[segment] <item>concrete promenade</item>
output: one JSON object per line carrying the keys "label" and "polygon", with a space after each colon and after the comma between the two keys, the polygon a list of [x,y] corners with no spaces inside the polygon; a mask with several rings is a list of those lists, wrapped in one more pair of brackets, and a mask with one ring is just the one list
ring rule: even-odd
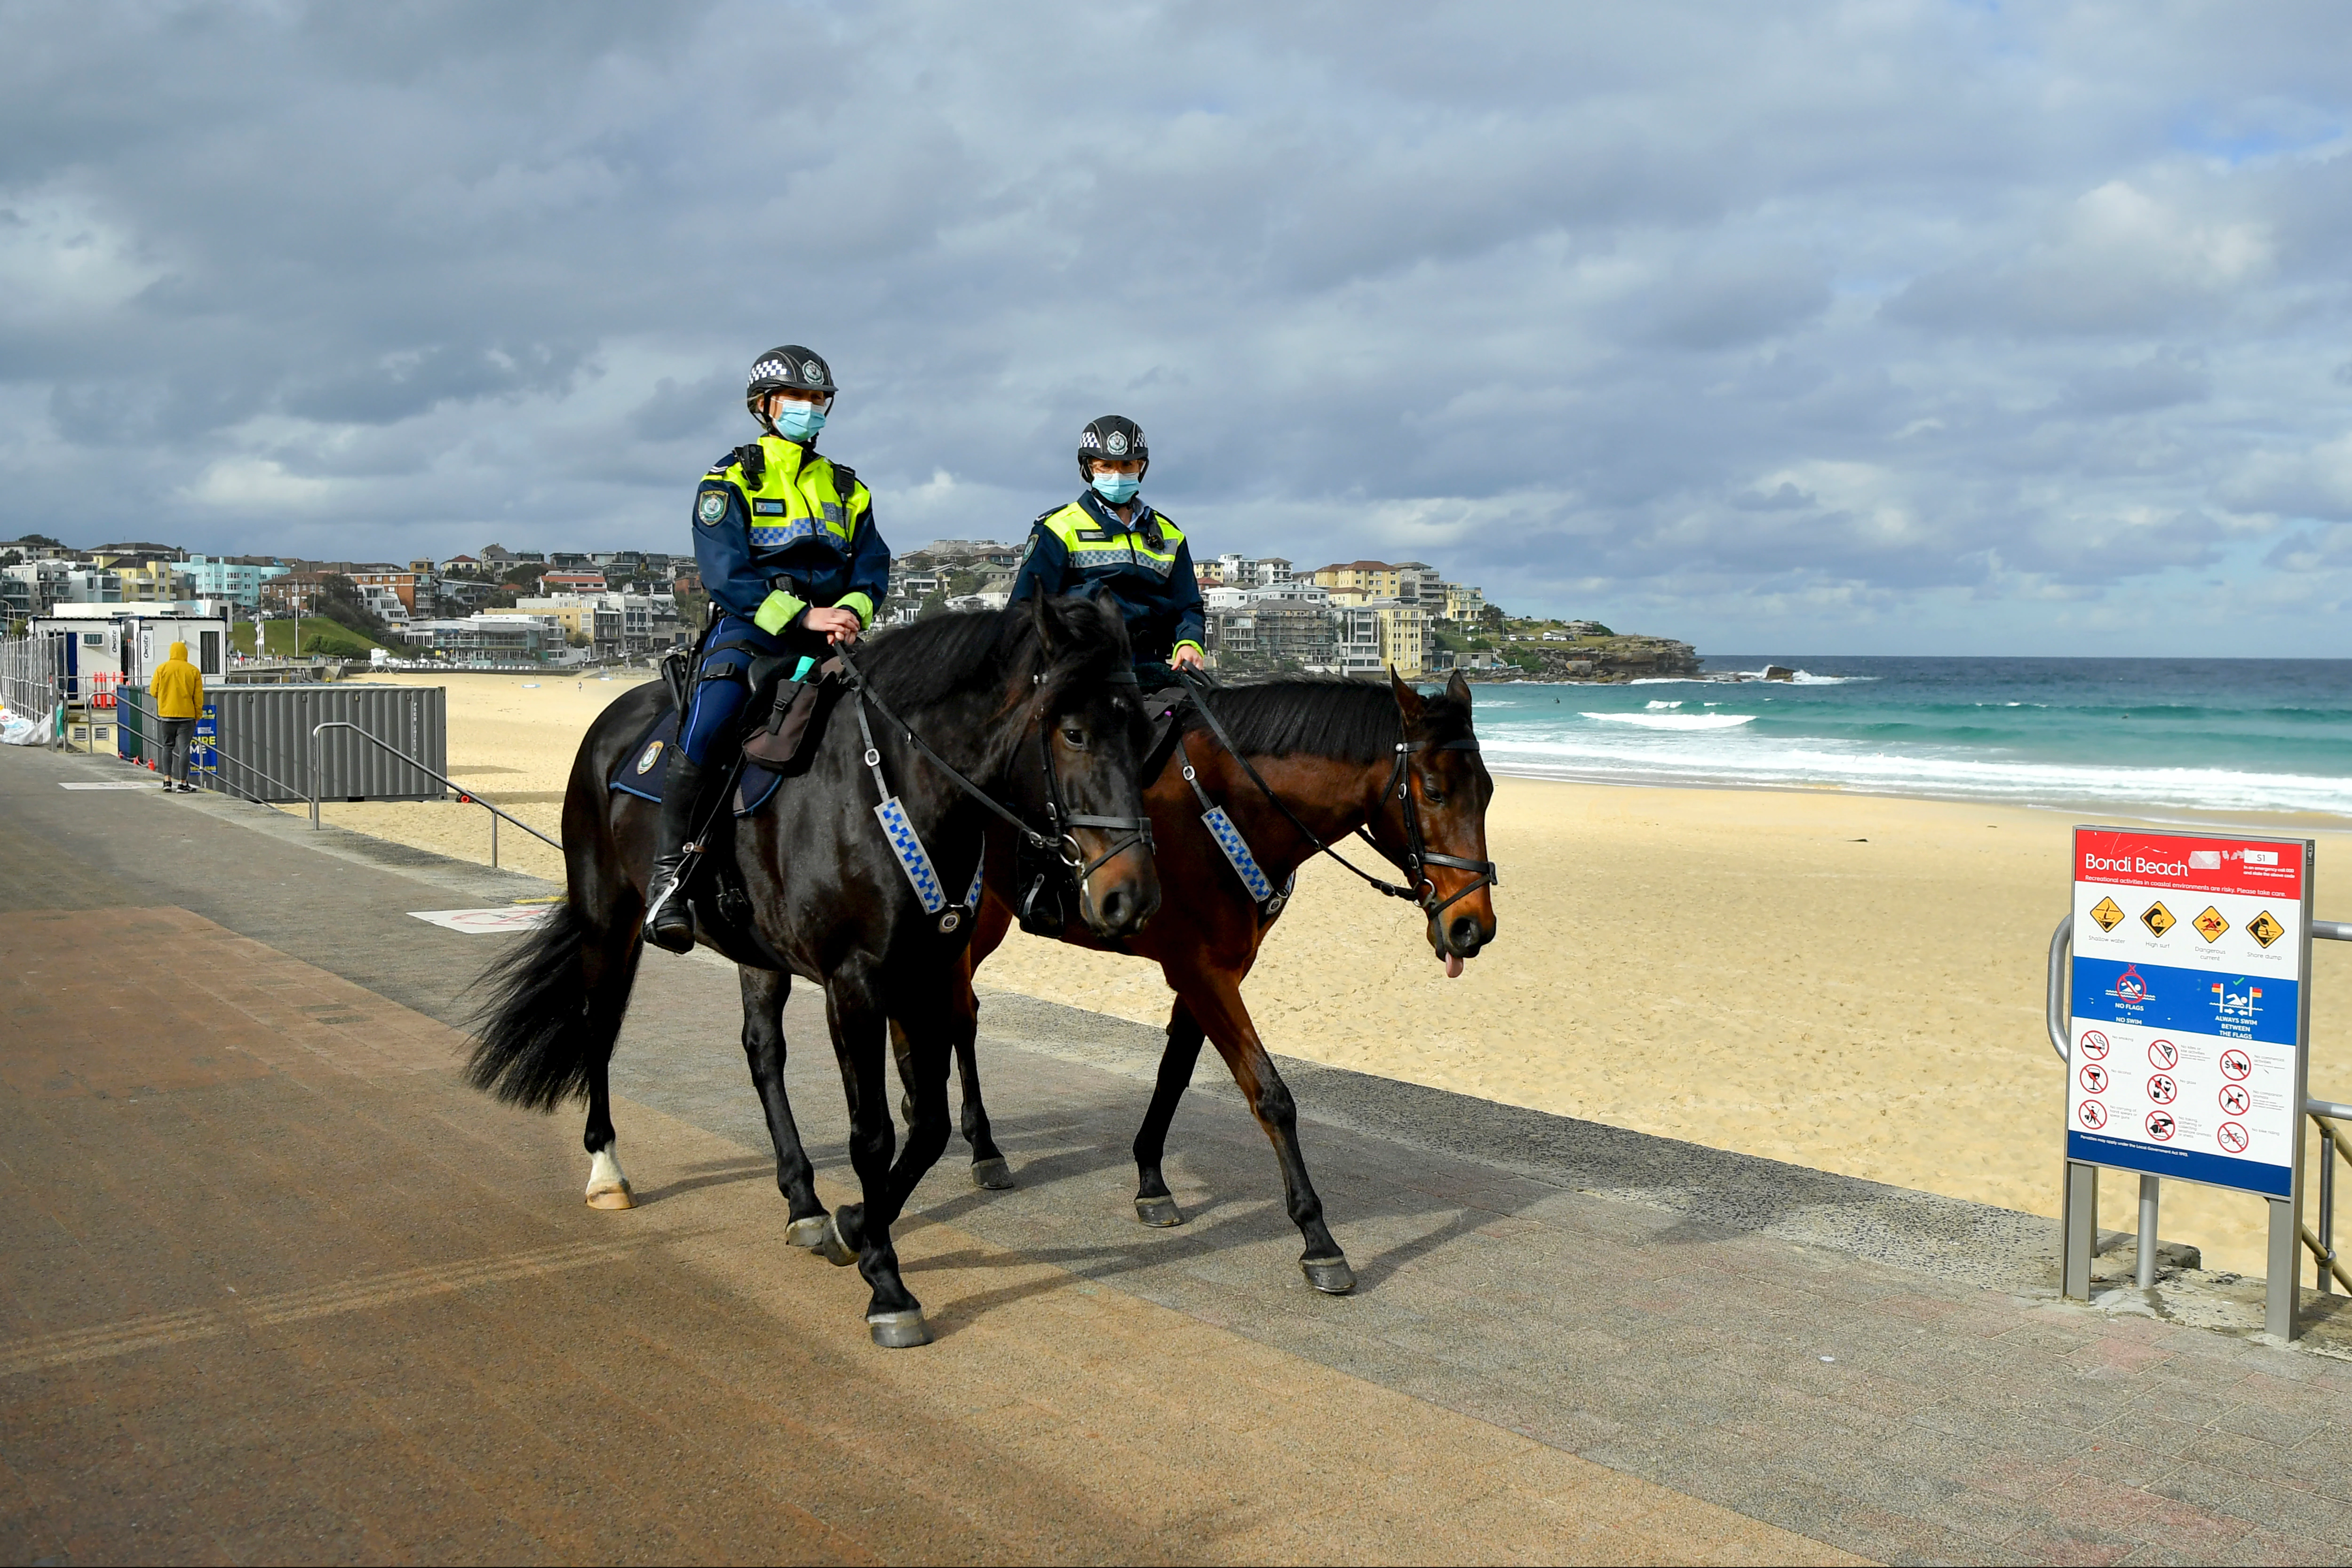
{"label": "concrete promenade", "polygon": [[[1168,1173],[1190,1223],[1154,1232],[1133,1221],[1128,1147],[1158,1052],[1153,1030],[1002,994],[983,1005],[982,1071],[1018,1190],[975,1192],[957,1145],[916,1197],[900,1247],[940,1341],[912,1353],[868,1346],[861,1280],[781,1244],[784,1215],[739,1048],[734,976],[710,959],[649,954],[615,1068],[620,1148],[642,1202],[624,1215],[586,1210],[578,1117],[518,1114],[456,1081],[463,986],[507,938],[442,930],[410,911],[503,906],[551,889],[213,798],[60,787],[130,777],[117,763],[0,750],[0,1557],[9,1561],[264,1560],[2333,1562],[2352,1559],[2352,1361],[2183,1323],[2164,1299],[2105,1311],[2055,1301],[2047,1222],[1286,1060],[1318,1182],[1362,1283],[1348,1300],[1305,1288],[1270,1152],[1209,1052],[1171,1139]],[[846,1199],[841,1099],[817,996],[803,985],[788,1010],[793,1100],[831,1201]]]}

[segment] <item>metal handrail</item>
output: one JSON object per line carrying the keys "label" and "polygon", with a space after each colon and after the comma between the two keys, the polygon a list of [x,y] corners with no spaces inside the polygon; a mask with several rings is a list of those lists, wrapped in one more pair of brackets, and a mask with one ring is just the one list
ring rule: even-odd
{"label": "metal handrail", "polygon": [[2062,1065],[2070,1067],[2070,1029],[2071,1007],[2067,984],[2074,916],[2070,912],[2056,926],[2050,943],[2048,978],[2045,1003],[2045,1024],[2049,1040]]}
{"label": "metal handrail", "polygon": [[[2318,1288],[2322,1294],[2332,1294],[2331,1279],[2352,1294],[2352,1276],[2338,1258],[2333,1237],[2336,1155],[2352,1162],[2352,1149],[2347,1149],[2343,1131],[2334,1124],[2339,1120],[2352,1121],[2352,1106],[2307,1097],[2303,1109],[2320,1130],[2322,1142],[2318,1225],[2315,1236],[2311,1226],[2298,1225],[2301,1240],[2315,1255],[2319,1265]],[[2309,923],[2312,936],[2321,940],[2352,941],[2352,922],[2314,921]]]}
{"label": "metal handrail", "polygon": [[461,802],[480,805],[491,814],[491,866],[499,867],[498,822],[502,818],[562,853],[563,846],[419,762],[349,721],[331,721],[313,726],[310,799],[312,828],[320,828],[320,782],[321,760],[318,736],[327,728],[347,729],[364,741],[416,769],[457,795]]}

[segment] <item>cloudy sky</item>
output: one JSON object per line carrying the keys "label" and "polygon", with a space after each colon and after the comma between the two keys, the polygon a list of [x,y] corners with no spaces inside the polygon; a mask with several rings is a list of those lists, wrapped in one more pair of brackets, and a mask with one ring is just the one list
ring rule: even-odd
{"label": "cloudy sky", "polygon": [[792,340],[825,353],[846,388],[823,444],[869,480],[889,540],[1015,536],[1074,489],[1076,426],[1108,410],[1138,418],[1156,453],[1147,493],[1188,529],[1198,551],[1427,560],[1515,611],[1587,614],[1725,651],[2352,655],[2352,8],[2339,5],[139,5],[0,3],[0,533],[384,559],[507,546],[686,548],[694,479],[749,430],[739,389],[758,350]]}

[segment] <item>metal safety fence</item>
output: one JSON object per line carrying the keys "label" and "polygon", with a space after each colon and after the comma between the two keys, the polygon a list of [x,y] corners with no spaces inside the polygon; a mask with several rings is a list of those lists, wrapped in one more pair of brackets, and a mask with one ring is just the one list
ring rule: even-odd
{"label": "metal safety fence", "polygon": [[29,636],[0,638],[0,701],[13,716],[49,723],[54,731],[56,714],[63,702],[67,681],[65,647],[61,639],[53,637]]}
{"label": "metal safety fence", "polygon": [[[2332,1239],[2337,1160],[2352,1161],[2352,1133],[2336,1123],[2352,1124],[2352,1106],[2307,1096],[2302,1111],[2321,1135],[2317,1227],[2297,1224],[2300,1244],[2314,1256],[2319,1292],[2331,1294],[2337,1284],[2352,1294],[2352,1275],[2339,1259]],[[2074,918],[2070,912],[2054,929],[2049,949],[2045,1021],[2049,1040],[2063,1067],[2070,1067],[2071,982]],[[2142,1173],[2138,1192],[2137,1287],[2145,1289],[2154,1286],[2161,1178]],[[2309,932],[2314,940],[2352,942],[2352,922],[2311,920]]]}

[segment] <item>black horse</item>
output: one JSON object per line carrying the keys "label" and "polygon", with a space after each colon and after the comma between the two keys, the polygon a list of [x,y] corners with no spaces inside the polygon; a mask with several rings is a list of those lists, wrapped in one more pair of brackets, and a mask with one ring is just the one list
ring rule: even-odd
{"label": "black horse", "polygon": [[[944,616],[876,636],[857,659],[873,703],[870,750],[853,692],[830,715],[804,773],[787,779],[763,810],[708,835],[712,860],[692,896],[699,939],[740,966],[747,1058],[779,1152],[779,1185],[792,1204],[787,1239],[857,1265],[873,1289],[867,1315],[876,1342],[894,1347],[928,1342],[919,1306],[900,1278],[889,1228],[950,1135],[945,1080],[971,921],[919,897],[877,819],[878,765],[949,899],[971,884],[994,817],[938,764],[951,766],[1029,824],[1053,823],[1058,851],[1079,868],[1079,918],[1108,941],[1135,931],[1160,903],[1136,773],[1148,735],[1121,619],[1089,599],[1041,599],[1010,611]],[[610,1112],[608,1067],[642,950],[641,928],[657,807],[607,785],[616,768],[673,700],[665,682],[651,682],[616,700],[593,725],[575,759],[563,816],[568,897],[521,946],[491,967],[469,1079],[505,1100],[543,1110],[585,1096],[592,1205],[628,1207]],[[781,1013],[794,973],[822,983],[849,1108],[852,1158],[864,1199],[825,1216],[783,1091]],[[894,1163],[885,1025],[896,1023],[904,1041],[900,1070],[912,1101],[906,1145]],[[734,876],[747,898],[736,921],[712,894],[713,871]],[[930,743],[937,760],[920,755],[909,734]]]}

